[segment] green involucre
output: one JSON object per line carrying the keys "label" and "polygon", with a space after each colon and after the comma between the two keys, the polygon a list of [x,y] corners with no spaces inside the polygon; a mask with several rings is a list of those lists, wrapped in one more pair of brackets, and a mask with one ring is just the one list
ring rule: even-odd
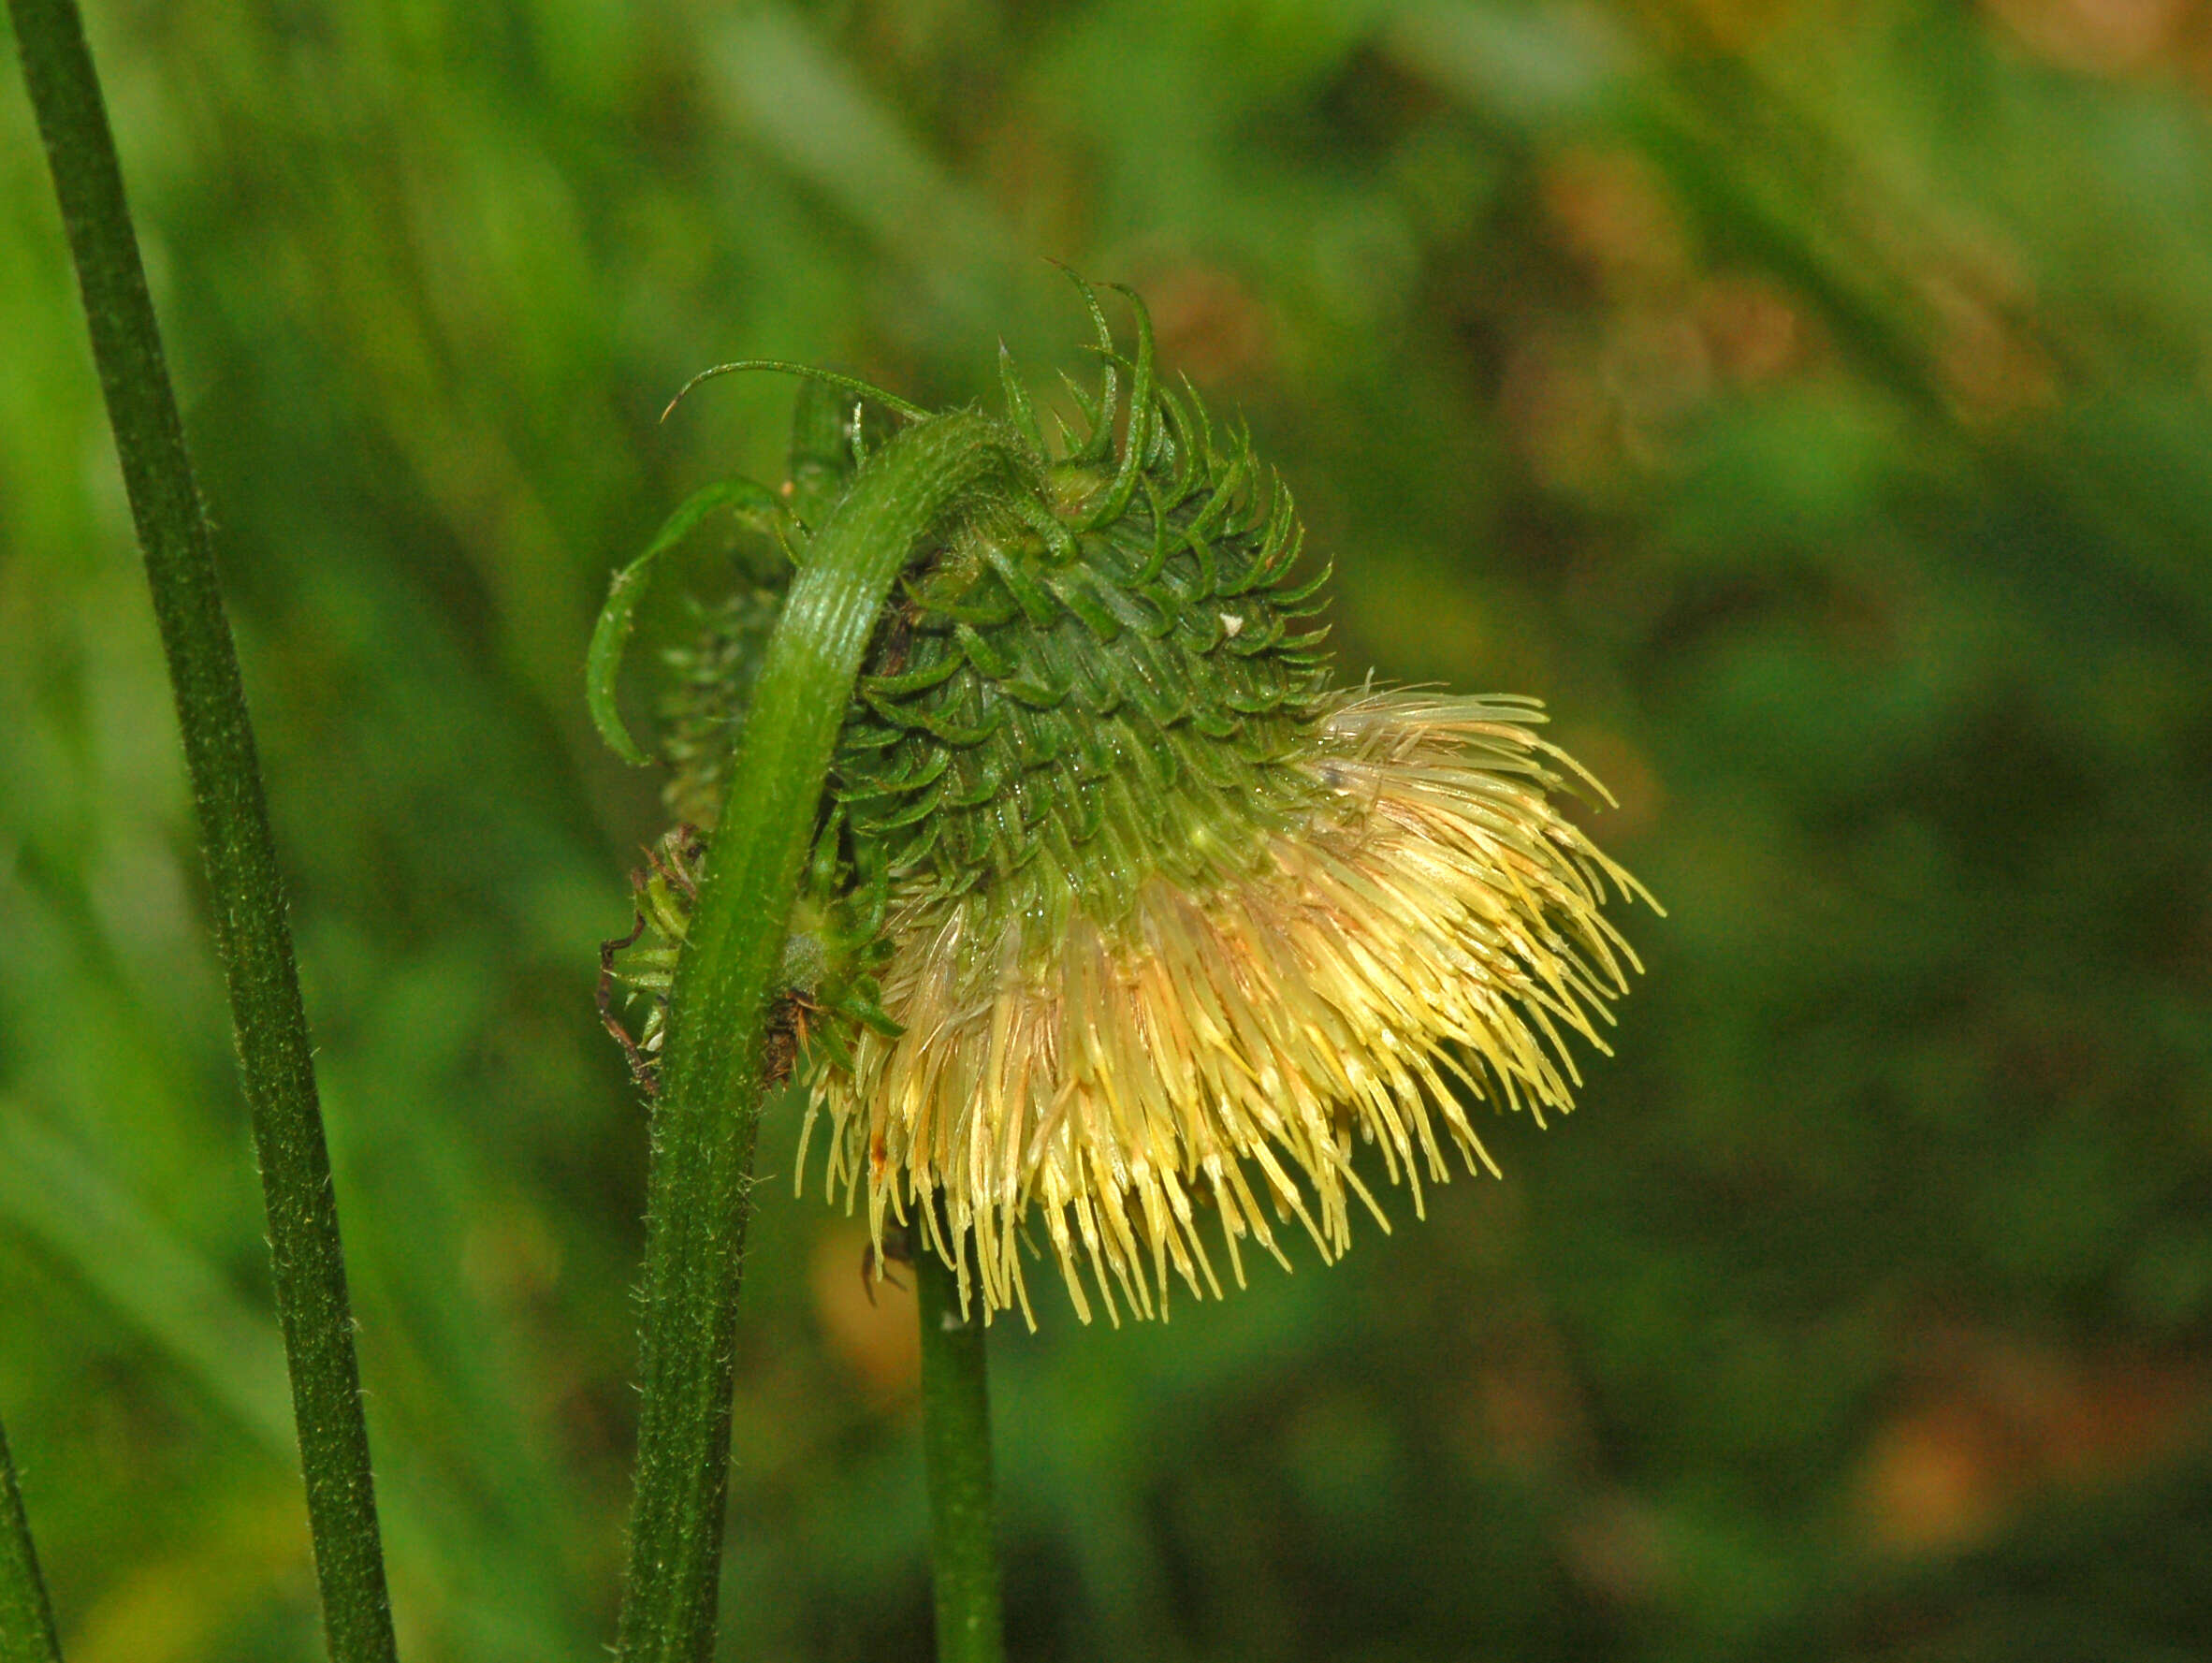
{"label": "green involucre", "polygon": [[[1154,373],[1151,327],[1139,304],[1134,357],[1120,354],[1086,285],[1105,370],[1096,399],[1070,386],[1081,427],[1049,450],[1026,391],[1002,355],[1007,419],[975,416],[1024,467],[969,501],[910,562],[874,634],[830,772],[807,894],[795,925],[820,971],[797,989],[832,1015],[818,1033],[835,1058],[861,1023],[881,1027],[871,973],[882,956],[886,916],[981,896],[999,917],[1020,921],[1027,951],[1047,954],[1072,909],[1110,927],[1155,874],[1200,888],[1243,870],[1262,831],[1282,828],[1315,807],[1311,775],[1294,762],[1313,756],[1326,684],[1321,629],[1309,626],[1326,572],[1292,586],[1302,538],[1288,491],[1254,460],[1247,434],[1211,422],[1190,387],[1164,387]],[[675,767],[668,800],[680,820],[711,824],[727,785],[720,765],[750,701],[754,649],[776,599],[744,582],[668,660],[662,751]],[[797,424],[792,467],[814,518],[849,478],[857,420],[830,420],[823,396],[810,388]],[[666,980],[641,959],[633,982],[664,995]],[[800,566],[808,560],[803,525],[791,545]]]}

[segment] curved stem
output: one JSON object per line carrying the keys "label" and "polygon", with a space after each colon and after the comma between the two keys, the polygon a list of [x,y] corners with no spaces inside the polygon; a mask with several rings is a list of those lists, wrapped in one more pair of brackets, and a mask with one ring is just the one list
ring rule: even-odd
{"label": "curved stem", "polygon": [[981,415],[954,412],[900,432],[865,465],[811,543],[757,678],[731,777],[735,783],[706,857],[706,874],[675,976],[660,1094],[654,1108],[640,1365],[641,1407],[628,1575],[617,1649],[625,1663],[704,1663],[712,1654],[727,1472],[735,1316],[749,1205],[752,1155],[763,1093],[763,1032],[831,758],[865,652],[895,578],[947,509],[987,479],[1015,466],[1005,430]]}
{"label": "curved stem", "polygon": [[215,566],[211,538],[191,469],[98,82],[74,0],[8,0],[25,75],[82,290],[91,340],[137,529],[175,698],[264,1191],[280,1322],[285,1343],[328,1650],[335,1663],[388,1663],[395,1654],[341,1241],[306,1023],[251,724]]}
{"label": "curved stem", "polygon": [[1004,1649],[989,1422],[985,1327],[977,1316],[963,1317],[955,1274],[936,1253],[917,1246],[915,1270],[921,1329],[923,1428],[931,1526],[938,1663],[1002,1663]]}
{"label": "curved stem", "polygon": [[61,1663],[61,1655],[47,1592],[42,1580],[4,1429],[0,1426],[0,1663]]}

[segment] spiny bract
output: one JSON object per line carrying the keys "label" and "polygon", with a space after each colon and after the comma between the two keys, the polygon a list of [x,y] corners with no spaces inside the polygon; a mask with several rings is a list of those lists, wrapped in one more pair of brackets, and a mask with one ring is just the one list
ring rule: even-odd
{"label": "spiny bract", "polygon": [[[1164,1313],[1171,1282],[1218,1294],[1212,1233],[1240,1283],[1245,1240],[1282,1260],[1272,1220],[1298,1219],[1329,1259],[1348,1246],[1352,1197],[1389,1225],[1354,1167],[1355,1141],[1375,1142],[1391,1182],[1447,1178],[1447,1146],[1488,1168],[1463,1100],[1565,1110],[1578,1079],[1561,1030],[1592,1040],[1636,958],[1601,910],[1604,887],[1642,895],[1550,801],[1571,761],[1535,736],[1535,703],[1332,687],[1314,616],[1327,571],[1300,571],[1301,532],[1287,489],[1255,460],[1247,436],[1210,423],[1191,387],[1160,385],[1141,304],[1133,357],[1121,356],[1087,285],[1105,373],[1095,401],[1070,382],[1082,430],[1051,449],[1002,354],[1010,437],[1032,463],[1034,486],[968,511],[916,556],[879,627],[827,786],[818,849],[789,956],[808,1103],[800,1153],[826,1120],[828,1189],[866,1202],[879,1247],[887,1220],[912,1221],[989,1313],[1027,1302],[1022,1249],[1034,1209],[1078,1311]],[[746,685],[737,648],[760,635],[760,591],[749,587],[677,655],[667,722],[680,813],[710,818]],[[797,516],[755,511],[799,558],[823,493],[786,488]],[[662,934],[681,930],[664,871],[652,881]],[[806,399],[794,460],[822,455],[807,438]],[[842,437],[866,453],[856,408]]]}

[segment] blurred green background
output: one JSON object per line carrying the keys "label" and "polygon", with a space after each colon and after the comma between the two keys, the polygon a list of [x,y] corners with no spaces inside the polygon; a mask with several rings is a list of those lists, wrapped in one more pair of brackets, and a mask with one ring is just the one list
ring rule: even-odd
{"label": "blurred green background", "polygon": [[[1622,917],[1651,967],[1570,1122],[1486,1130],[1506,1181],[1454,1184],[1394,1233],[1150,1329],[1081,1329],[1055,1300],[993,1338],[1013,1642],[1024,1659],[2171,1659],[2212,1656],[2212,15],[2204,0],[1718,0],[1392,5],[1376,0],[866,0],[808,12],[663,0],[90,0],[91,22],[232,594],[320,1044],[406,1655],[419,1663],[595,1657],[610,1631],[626,1480],[644,1151],[642,1113],[591,1008],[596,942],[627,926],[625,873],[662,824],[657,780],[604,753],[583,717],[582,642],[608,574],[696,484],[779,467],[789,387],[725,380],[656,421],[693,370],[747,353],[842,362],[929,403],[991,395],[1000,336],[1041,382],[1080,359],[1083,316],[1047,255],[1147,294],[1169,361],[1249,420],[1336,566],[1345,670],[1538,695],[1622,803],[1592,824],[1672,911]],[[257,1203],[163,674],[43,164],[12,73],[0,109],[0,1394],[74,1663],[248,1662],[319,1656]],[[864,1299],[857,1229],[789,1188],[795,1114],[771,1117],[741,1346],[724,1658],[922,1659],[929,1647],[909,1299]]]}

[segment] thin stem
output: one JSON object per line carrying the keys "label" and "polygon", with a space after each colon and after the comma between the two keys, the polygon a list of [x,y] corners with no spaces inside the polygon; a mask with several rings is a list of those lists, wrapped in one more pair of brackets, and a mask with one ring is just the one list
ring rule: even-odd
{"label": "thin stem", "polygon": [[924,1246],[916,1247],[916,1273],[921,1331],[923,1430],[929,1500],[939,1663],[1003,1663],[1004,1644],[990,1441],[985,1330],[979,1315],[963,1316],[955,1273]]}
{"label": "thin stem", "polygon": [[4,1429],[0,1426],[0,1663],[61,1663],[61,1654],[47,1592],[41,1575]]}
{"label": "thin stem", "polygon": [[212,542],[190,465],[100,90],[74,0],[7,0],[82,292],[95,359],[144,560],[175,698],[260,1172],[329,1655],[336,1663],[388,1663],[395,1652],[338,1221],[304,1012],[250,721],[215,567]]}
{"label": "thin stem", "polygon": [[764,1015],[780,967],[793,899],[818,817],[825,777],[863,657],[895,576],[950,505],[1012,465],[1011,435],[987,417],[956,412],[905,430],[868,460],[810,543],[757,678],[731,777],[736,782],[707,853],[706,878],[675,976],[660,1094],[654,1107],[640,1365],[641,1406],[628,1574],[618,1648],[625,1663],[706,1663],[713,1649],[728,1460],[735,1319],[749,1205],[752,1155],[762,1099]]}

